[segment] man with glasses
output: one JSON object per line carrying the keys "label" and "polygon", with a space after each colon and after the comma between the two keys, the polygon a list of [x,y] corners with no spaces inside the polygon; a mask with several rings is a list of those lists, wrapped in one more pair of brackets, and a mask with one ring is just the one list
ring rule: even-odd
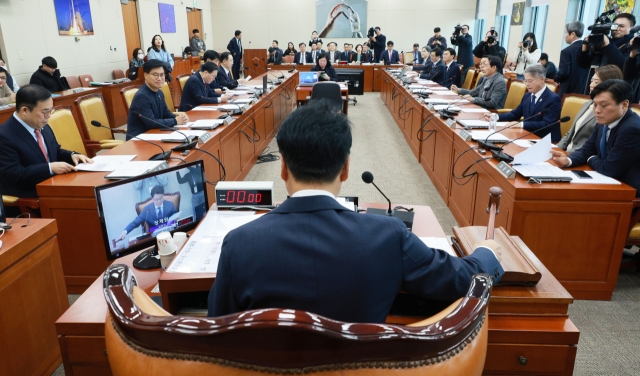
{"label": "man with glasses", "polygon": [[15,102],[16,95],[7,84],[7,80],[9,75],[7,71],[4,68],[0,67],[0,105],[4,105]]}
{"label": "man with glasses", "polygon": [[36,185],[54,175],[63,174],[76,171],[75,166],[79,163],[92,163],[91,159],[74,151],[65,150],[60,147],[52,130],[47,123],[54,110],[53,105],[53,100],[49,91],[39,85],[26,85],[20,89],[16,95],[16,111],[6,122],[0,125],[0,184],[0,190],[3,194],[21,197],[37,197]]}
{"label": "man with glasses", "polygon": [[162,129],[165,127],[171,127],[188,123],[188,118],[186,114],[182,113],[175,114],[170,112],[165,101],[164,94],[161,89],[165,82],[165,74],[163,62],[155,59],[151,59],[144,64],[143,67],[145,82],[140,88],[133,98],[129,111],[127,125],[128,129],[127,140],[134,136],[141,134],[151,129]]}
{"label": "man with glasses", "polygon": [[179,109],[179,111],[188,111],[200,105],[207,104],[215,104],[225,102],[227,102],[227,96],[223,94],[216,94],[210,87],[211,82],[214,81],[218,73],[218,66],[212,62],[208,62],[202,65],[200,72],[192,75],[186,82],[183,89]]}
{"label": "man with glasses", "polygon": [[[590,37],[585,38],[583,43],[581,52],[577,56],[577,65],[581,68],[589,70],[594,63],[600,66],[611,64],[618,66],[623,71],[625,59],[629,56],[631,50],[630,45],[634,35],[629,33],[631,29],[636,23],[636,18],[632,14],[626,13],[619,13],[613,20],[613,27],[617,29],[611,31],[611,40],[606,36],[603,37],[604,40],[602,46],[594,47],[590,46],[588,42]],[[593,61],[594,57],[594,51],[601,51],[602,57],[600,61]],[[593,73],[593,69],[590,75],[587,81],[589,81]]]}

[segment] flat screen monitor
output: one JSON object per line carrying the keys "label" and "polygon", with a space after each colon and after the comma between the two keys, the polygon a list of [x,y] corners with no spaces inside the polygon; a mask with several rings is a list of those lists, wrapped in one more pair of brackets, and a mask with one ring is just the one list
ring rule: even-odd
{"label": "flat screen monitor", "polygon": [[318,72],[299,72],[299,82],[302,83],[306,84],[317,83],[318,81]]}
{"label": "flat screen monitor", "polygon": [[196,161],[143,175],[96,187],[95,192],[107,259],[112,260],[152,246],[156,245],[156,236],[161,232],[189,231],[194,228],[205,215],[209,207],[206,189],[206,182],[203,161]]}

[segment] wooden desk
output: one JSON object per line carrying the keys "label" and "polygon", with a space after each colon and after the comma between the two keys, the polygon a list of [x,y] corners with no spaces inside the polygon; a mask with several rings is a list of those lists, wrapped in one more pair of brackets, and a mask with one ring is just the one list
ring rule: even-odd
{"label": "wooden desk", "polygon": [[[519,236],[571,294],[574,298],[609,300],[615,287],[626,237],[635,190],[627,185],[593,185],[561,183],[528,184],[520,175],[513,180],[506,179],[497,169],[495,160],[482,161],[469,170],[468,174],[476,173],[465,179],[453,179],[452,173],[459,177],[466,168],[479,159],[487,156],[474,151],[465,154],[453,165],[462,152],[477,144],[473,142],[467,142],[459,136],[460,129],[448,127],[441,119],[432,116],[432,112],[386,72],[381,72],[384,76],[381,97],[403,134],[412,151],[428,175],[460,226],[486,225],[488,217],[486,209],[488,187],[499,186],[503,191],[500,214],[496,218],[496,225],[504,227],[509,234]],[[526,133],[526,131],[509,129],[503,133],[512,139]],[[509,155],[515,155],[524,149],[510,143],[505,150]],[[478,119],[478,113],[462,113],[456,118],[467,119]],[[420,131],[421,124],[428,118],[424,131]],[[532,135],[527,138],[538,138]],[[457,97],[445,96],[450,99]]]}
{"label": "wooden desk", "polygon": [[[107,261],[98,217],[94,192],[94,187],[108,183],[104,177],[105,173],[86,172],[55,176],[37,185],[42,217],[58,219],[59,238],[65,281],[69,293],[82,293],[106,268],[111,263]],[[284,118],[295,108],[295,98],[293,93],[298,81],[297,74],[288,75],[285,71],[286,81],[262,97],[232,123],[209,132],[213,137],[199,147],[217,156],[226,168],[227,180],[243,180],[255,163],[258,156],[273,137]],[[157,153],[158,149],[150,144],[133,140],[106,152],[105,155],[137,154],[136,160],[146,160],[152,155]],[[221,176],[221,171],[216,161],[203,153],[193,150],[185,158],[176,153],[171,154],[175,158],[183,158],[188,162],[203,159],[208,181],[218,181]],[[218,111],[190,111],[189,116],[193,120],[217,117],[222,114]],[[207,184],[208,195],[213,201],[214,187]],[[258,77],[249,84],[262,85],[262,77]],[[176,166],[181,160],[171,159],[168,164]],[[165,149],[175,146],[175,144],[159,143]],[[245,133],[255,138],[256,142],[249,140]],[[257,136],[249,127],[256,128]]]}
{"label": "wooden desk", "polygon": [[69,308],[67,293],[64,283],[56,233],[57,229],[55,221],[50,219],[31,219],[27,227],[22,227],[28,220],[19,217],[1,239],[4,243],[0,251],[0,375],[50,375],[62,361],[54,324],[57,318]]}
{"label": "wooden desk", "polygon": [[[307,101],[307,97],[310,97],[313,87],[307,87],[309,86],[304,87],[298,86],[296,89],[296,99],[298,103],[303,103]],[[343,114],[348,115],[349,102],[348,91],[348,87],[341,87],[341,95],[347,99],[343,103]]]}
{"label": "wooden desk", "polygon": [[[494,287],[489,306],[489,343],[484,374],[526,374],[571,375],[575,361],[579,332],[568,317],[568,307],[572,302],[571,296],[524,244],[520,244],[542,274],[542,278],[536,287]],[[104,325],[107,309],[102,292],[102,278],[98,278],[91,286],[56,323],[67,375],[76,375],[70,371],[82,367],[87,374],[110,374],[108,361],[104,353]],[[140,287],[148,293],[159,281],[164,308],[176,313],[180,308],[180,294],[192,292],[208,292],[215,279],[215,274],[160,273],[159,271],[142,271],[133,269]],[[413,231],[419,236],[445,237],[444,233],[431,209],[424,206],[402,205],[415,208],[416,214]],[[420,318],[389,317],[388,323],[403,323],[416,322]],[[131,255],[115,261],[130,266],[135,255]],[[385,204],[360,204],[364,207],[386,208]],[[527,359],[527,366],[517,363],[521,356]]]}

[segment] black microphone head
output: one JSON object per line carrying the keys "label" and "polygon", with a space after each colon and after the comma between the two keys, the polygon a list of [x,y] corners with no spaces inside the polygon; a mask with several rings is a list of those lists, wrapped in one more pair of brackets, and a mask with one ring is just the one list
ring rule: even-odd
{"label": "black microphone head", "polygon": [[94,127],[102,127],[102,124],[99,122],[95,120],[92,120],[91,123]]}
{"label": "black microphone head", "polygon": [[568,121],[572,118],[569,116],[564,116],[566,117],[562,117],[559,121],[563,123]]}
{"label": "black microphone head", "polygon": [[362,173],[362,179],[365,183],[369,184],[373,182],[374,178],[371,172],[367,171],[366,171]]}
{"label": "black microphone head", "polygon": [[539,114],[542,115],[543,115],[549,112],[549,108],[544,108],[546,109],[541,110]]}

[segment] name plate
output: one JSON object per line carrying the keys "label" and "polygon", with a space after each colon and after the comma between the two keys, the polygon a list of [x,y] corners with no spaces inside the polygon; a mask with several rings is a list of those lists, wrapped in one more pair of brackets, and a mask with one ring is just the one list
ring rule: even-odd
{"label": "name plate", "polygon": [[454,128],[456,123],[456,121],[450,118],[448,119],[447,119],[445,123],[447,123],[445,124],[451,128]]}
{"label": "name plate", "polygon": [[249,103],[247,104],[243,104],[245,105],[241,106],[242,111],[245,111],[249,109],[250,105]]}
{"label": "name plate", "polygon": [[513,168],[503,161],[497,165],[498,170],[508,179],[510,180],[514,180],[516,175],[516,172]]}
{"label": "name plate", "polygon": [[423,104],[424,102],[424,98],[419,98],[417,99],[418,103]]}
{"label": "name plate", "polygon": [[460,132],[460,136],[466,141],[468,141],[472,139],[472,137],[470,133],[465,130],[463,130]]}
{"label": "name plate", "polygon": [[203,144],[210,140],[212,136],[208,133],[204,133],[204,134],[198,137],[198,144]]}
{"label": "name plate", "polygon": [[429,103],[427,106],[427,108],[429,111],[433,111],[434,109],[434,108],[433,104]]}
{"label": "name plate", "polygon": [[77,89],[73,89],[73,93],[77,93],[84,92],[84,89],[82,88],[75,88]]}
{"label": "name plate", "polygon": [[234,118],[231,116],[227,116],[224,120],[224,124],[227,125],[229,125],[232,121],[233,123]]}

